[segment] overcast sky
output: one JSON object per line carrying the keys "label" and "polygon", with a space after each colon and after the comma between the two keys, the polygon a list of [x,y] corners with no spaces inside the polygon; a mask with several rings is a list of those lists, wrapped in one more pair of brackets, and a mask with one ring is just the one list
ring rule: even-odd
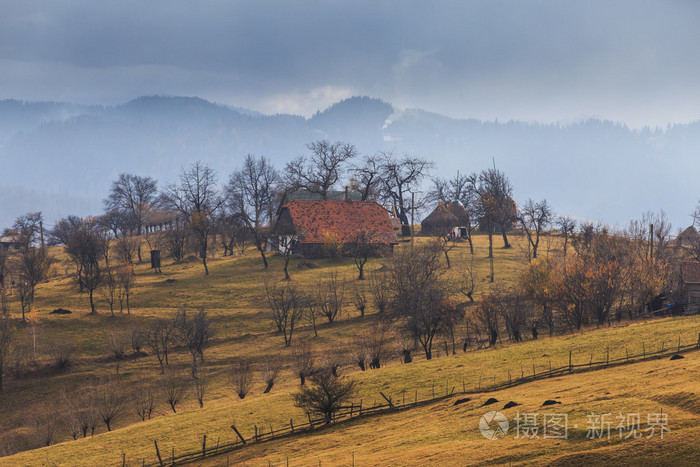
{"label": "overcast sky", "polygon": [[223,104],[243,106],[268,113],[284,112],[308,115],[352,94],[382,98],[401,108],[416,107],[454,117],[551,122],[566,122],[592,116],[624,122],[634,127],[700,120],[700,1],[496,1],[362,1],[86,0],[0,0],[0,98],[116,104],[138,96],[156,94],[197,96]]}

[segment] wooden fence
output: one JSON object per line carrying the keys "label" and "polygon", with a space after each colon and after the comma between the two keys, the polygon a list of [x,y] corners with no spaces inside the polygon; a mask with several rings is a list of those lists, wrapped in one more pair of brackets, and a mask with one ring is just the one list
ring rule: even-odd
{"label": "wooden fence", "polygon": [[535,365],[527,369],[521,365],[515,375],[508,370],[503,380],[497,381],[495,375],[486,382],[482,374],[468,387],[465,380],[449,382],[437,385],[433,380],[428,397],[420,398],[418,390],[411,394],[404,390],[399,395],[389,396],[380,391],[379,396],[384,403],[376,404],[376,399],[371,406],[363,406],[363,400],[345,407],[335,414],[330,424],[326,423],[324,419],[314,419],[310,417],[302,423],[295,423],[293,419],[286,425],[275,430],[270,423],[268,431],[266,426],[253,425],[251,437],[247,438],[239,431],[239,427],[231,425],[232,438],[222,444],[218,438],[215,443],[204,434],[200,448],[187,451],[176,455],[174,447],[170,452],[161,452],[158,442],[154,440],[154,455],[150,458],[129,459],[124,452],[120,461],[121,466],[133,465],[152,466],[181,465],[207,457],[232,452],[252,444],[265,442],[325,428],[357,418],[397,411],[432,403],[459,394],[470,394],[496,391],[538,380],[575,373],[589,371],[646,360],[656,359],[700,349],[700,333],[696,343],[681,345],[680,336],[677,342],[666,347],[668,340],[657,346],[657,351],[646,350],[646,344],[642,342],[642,353],[631,355],[625,347],[625,356],[611,359],[609,347],[605,349],[604,357],[594,361],[594,354],[584,356],[589,359],[581,363],[576,363],[581,360],[570,351],[568,365],[552,368],[550,359],[549,367],[540,365],[539,370]]}

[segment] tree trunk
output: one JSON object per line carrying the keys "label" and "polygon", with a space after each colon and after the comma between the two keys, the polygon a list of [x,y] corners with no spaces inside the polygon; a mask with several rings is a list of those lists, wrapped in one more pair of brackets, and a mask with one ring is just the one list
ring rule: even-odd
{"label": "tree trunk", "polygon": [[447,269],[450,269],[451,267],[449,256],[447,251],[444,251],[445,256],[447,265]]}
{"label": "tree trunk", "polygon": [[89,293],[89,297],[91,310],[91,314],[96,314],[96,311],[93,298],[93,294],[94,290],[92,289],[90,289]]}
{"label": "tree trunk", "polygon": [[202,259],[203,264],[205,271],[205,276],[208,276],[209,274],[209,272],[206,260],[206,256],[203,256]]}
{"label": "tree trunk", "polygon": [[265,255],[264,251],[262,247],[258,247],[258,249],[261,255],[264,265],[264,269],[268,269],[268,262]]}
{"label": "tree trunk", "polygon": [[501,233],[504,243],[504,249],[509,249],[512,247],[508,240],[506,230],[504,225],[501,225]]}

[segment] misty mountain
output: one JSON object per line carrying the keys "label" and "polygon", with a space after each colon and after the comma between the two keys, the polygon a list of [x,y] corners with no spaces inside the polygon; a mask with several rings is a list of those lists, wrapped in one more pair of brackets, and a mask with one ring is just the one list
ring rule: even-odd
{"label": "misty mountain", "polygon": [[218,171],[220,182],[224,182],[246,154],[265,155],[280,166],[295,156],[307,153],[306,144],[322,138],[353,143],[363,153],[391,152],[416,154],[436,161],[435,175],[449,176],[457,171],[474,172],[494,165],[506,172],[515,186],[516,201],[545,198],[561,213],[622,226],[645,211],[664,209],[677,227],[686,226],[699,194],[695,176],[700,170],[700,122],[671,126],[665,129],[634,130],[609,121],[590,120],[570,125],[551,125],[454,119],[416,109],[400,110],[380,100],[360,96],[344,100],[309,118],[291,115],[264,115],[245,109],[218,105],[198,98],[145,96],[117,106],[82,106],[65,103],[39,103],[10,100],[0,101],[0,228],[9,225],[15,217],[28,211],[43,210],[49,223],[69,213],[80,215],[100,212],[111,182],[123,171],[156,177],[162,186],[175,182],[182,167],[201,158]]}

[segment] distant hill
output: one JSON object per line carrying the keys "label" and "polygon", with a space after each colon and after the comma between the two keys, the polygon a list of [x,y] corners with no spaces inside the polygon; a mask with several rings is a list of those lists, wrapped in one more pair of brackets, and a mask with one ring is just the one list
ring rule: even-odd
{"label": "distant hill", "polygon": [[7,226],[17,216],[29,210],[43,210],[49,223],[69,211],[81,215],[100,211],[111,181],[121,172],[131,172],[156,177],[162,185],[175,181],[181,167],[201,158],[216,168],[223,182],[246,154],[266,155],[280,166],[293,157],[305,153],[308,142],[323,138],[354,143],[362,153],[388,152],[417,154],[434,160],[439,168],[434,172],[447,177],[457,171],[477,171],[495,164],[509,175],[516,189],[516,201],[547,198],[558,212],[620,225],[648,210],[665,209],[675,226],[686,227],[690,220],[688,216],[700,195],[695,176],[700,170],[700,122],[678,125],[664,129],[634,131],[610,121],[590,120],[566,126],[454,119],[416,109],[395,109],[391,104],[368,97],[352,97],[308,118],[291,115],[265,115],[249,110],[215,104],[196,97],[147,96],[116,106],[81,106],[68,103],[0,101],[0,227]]}

